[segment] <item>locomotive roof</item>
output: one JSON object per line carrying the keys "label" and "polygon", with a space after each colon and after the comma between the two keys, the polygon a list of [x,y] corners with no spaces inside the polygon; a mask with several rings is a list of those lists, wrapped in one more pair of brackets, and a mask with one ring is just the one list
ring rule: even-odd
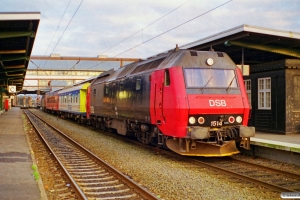
{"label": "locomotive roof", "polygon": [[[211,66],[207,66],[206,61],[208,58],[212,58],[214,61],[214,65],[211,67],[217,68],[234,68],[232,67],[236,65],[233,62],[226,53],[221,52],[207,51],[197,51],[183,50],[179,50],[174,52],[164,59],[164,61],[159,65],[158,69],[169,68],[173,66],[194,67],[199,67],[197,66],[205,67],[209,67]],[[223,61],[226,60],[225,62]]]}
{"label": "locomotive roof", "polygon": [[110,76],[106,77],[103,75],[99,75],[95,81],[91,84],[97,84],[105,81],[109,82],[114,80],[123,78],[138,74],[141,74],[148,71],[153,71],[159,69],[169,68],[173,66],[194,67],[199,67],[197,66],[206,67],[211,67],[206,65],[206,60],[211,57],[214,61],[213,68],[235,68],[235,64],[229,57],[226,53],[210,51],[202,51],[180,50],[176,51],[168,52],[145,60],[129,64],[121,68],[109,73],[104,75]]}

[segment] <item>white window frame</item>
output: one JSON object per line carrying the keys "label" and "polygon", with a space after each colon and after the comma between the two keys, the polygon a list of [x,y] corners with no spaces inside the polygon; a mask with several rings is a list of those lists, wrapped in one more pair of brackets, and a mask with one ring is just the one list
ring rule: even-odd
{"label": "white window frame", "polygon": [[246,91],[246,92],[248,99],[248,100],[250,107],[252,107],[251,104],[252,106],[251,99],[251,79],[246,79],[245,81],[244,79],[244,83]]}
{"label": "white window frame", "polygon": [[269,77],[265,77],[267,78],[258,78],[258,109],[265,109],[270,110],[271,108],[271,78]]}

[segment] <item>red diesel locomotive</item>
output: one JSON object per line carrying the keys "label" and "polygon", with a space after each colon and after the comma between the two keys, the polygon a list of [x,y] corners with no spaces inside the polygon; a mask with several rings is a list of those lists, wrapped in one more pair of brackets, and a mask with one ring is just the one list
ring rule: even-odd
{"label": "red diesel locomotive", "polygon": [[249,149],[250,139],[255,133],[255,128],[247,126],[250,109],[241,72],[227,54],[221,52],[207,51],[176,50],[130,64],[116,70],[111,70],[101,74],[91,83],[87,90],[86,117],[94,127],[105,129],[115,129],[119,134],[135,136],[138,140],[146,144],[152,144],[166,146],[173,151],[183,155],[194,156],[226,156],[239,153],[236,147],[236,141],[239,141],[242,147]]}

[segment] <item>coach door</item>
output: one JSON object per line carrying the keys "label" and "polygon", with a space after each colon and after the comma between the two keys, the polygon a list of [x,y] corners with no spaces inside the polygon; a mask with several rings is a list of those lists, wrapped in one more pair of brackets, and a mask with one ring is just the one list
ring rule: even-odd
{"label": "coach door", "polygon": [[164,123],[163,108],[163,102],[164,84],[164,70],[154,72],[151,76],[151,87],[150,104],[154,106],[151,106],[152,109],[150,111],[153,119],[152,122],[158,125],[159,126],[163,124]]}

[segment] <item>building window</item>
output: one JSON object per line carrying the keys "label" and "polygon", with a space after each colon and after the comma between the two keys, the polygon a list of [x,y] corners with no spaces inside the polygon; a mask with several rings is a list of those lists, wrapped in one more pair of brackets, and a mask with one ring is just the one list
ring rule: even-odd
{"label": "building window", "polygon": [[244,80],[244,82],[245,86],[248,99],[248,101],[251,108],[251,81],[249,78],[248,80]]}
{"label": "building window", "polygon": [[271,109],[271,78],[259,78],[258,81],[258,109]]}

